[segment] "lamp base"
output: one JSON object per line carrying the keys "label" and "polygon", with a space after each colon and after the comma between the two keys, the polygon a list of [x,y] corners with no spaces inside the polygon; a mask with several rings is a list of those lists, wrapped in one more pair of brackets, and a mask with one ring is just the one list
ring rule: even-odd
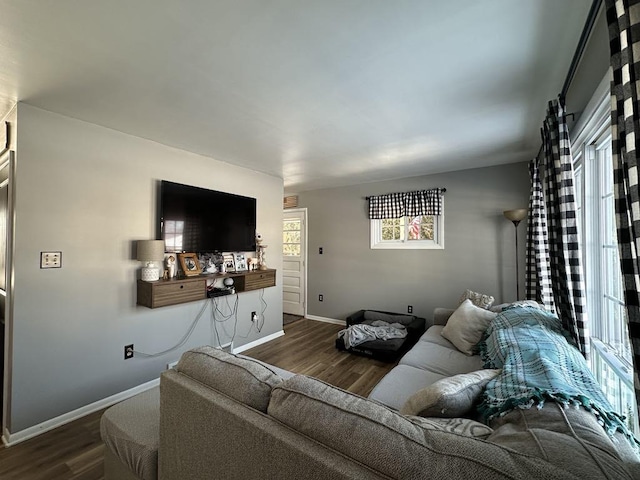
{"label": "lamp base", "polygon": [[141,269],[141,279],[144,281],[151,282],[158,281],[160,277],[159,276],[159,270],[154,264],[149,264],[149,265]]}

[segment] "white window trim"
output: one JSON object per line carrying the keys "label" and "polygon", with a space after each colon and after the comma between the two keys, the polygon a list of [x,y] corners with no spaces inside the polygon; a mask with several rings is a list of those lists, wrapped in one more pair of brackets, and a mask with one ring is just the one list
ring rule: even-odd
{"label": "white window trim", "polygon": [[444,214],[434,216],[434,233],[436,238],[433,240],[413,240],[409,241],[399,240],[382,240],[382,220],[378,219],[370,219],[370,249],[397,249],[418,250],[422,249],[441,250],[445,249],[444,242]]}

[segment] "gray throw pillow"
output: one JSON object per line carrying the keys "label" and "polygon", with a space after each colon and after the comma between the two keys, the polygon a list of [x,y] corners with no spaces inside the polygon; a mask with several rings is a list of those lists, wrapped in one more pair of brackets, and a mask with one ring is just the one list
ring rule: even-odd
{"label": "gray throw pillow", "polygon": [[452,376],[440,380],[414,393],[405,403],[399,412],[404,415],[416,415],[424,417],[460,417],[469,413],[478,400],[488,382],[499,374],[501,370],[483,369],[474,372]]}
{"label": "gray throw pillow", "polygon": [[460,351],[468,355],[473,355],[475,346],[481,339],[483,334],[497,314],[488,310],[473,305],[468,298],[457,308],[449,318],[441,333],[442,336],[448,340]]}
{"label": "gray throw pillow", "polygon": [[468,299],[475,305],[481,308],[487,309],[490,308],[494,301],[495,300],[493,296],[472,291],[472,290],[467,289],[462,295],[459,302],[461,304]]}
{"label": "gray throw pillow", "polygon": [[470,437],[486,439],[493,433],[493,429],[479,422],[465,418],[427,418],[419,416],[407,416],[408,419],[425,429],[429,430],[440,430]]}

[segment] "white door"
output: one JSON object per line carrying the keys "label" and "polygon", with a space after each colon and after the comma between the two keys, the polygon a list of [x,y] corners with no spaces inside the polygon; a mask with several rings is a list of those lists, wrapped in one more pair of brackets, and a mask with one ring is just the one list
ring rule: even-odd
{"label": "white door", "polygon": [[305,316],[306,285],[306,209],[289,209],[284,211],[283,222],[283,313]]}

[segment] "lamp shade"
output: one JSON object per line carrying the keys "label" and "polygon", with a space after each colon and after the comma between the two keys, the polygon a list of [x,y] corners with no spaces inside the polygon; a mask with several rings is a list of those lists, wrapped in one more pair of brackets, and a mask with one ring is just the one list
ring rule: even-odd
{"label": "lamp shade", "polygon": [[526,209],[514,209],[512,210],[508,210],[503,212],[504,216],[509,220],[513,222],[519,222],[526,218],[528,210]]}
{"label": "lamp shade", "polygon": [[137,242],[137,260],[143,262],[153,262],[160,261],[164,260],[164,240],[141,240]]}

